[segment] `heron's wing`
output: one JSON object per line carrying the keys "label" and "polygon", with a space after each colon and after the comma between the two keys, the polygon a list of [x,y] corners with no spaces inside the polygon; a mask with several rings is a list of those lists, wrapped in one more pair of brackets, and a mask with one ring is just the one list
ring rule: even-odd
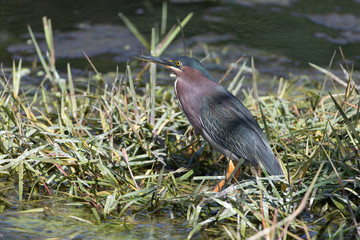
{"label": "heron's wing", "polygon": [[222,151],[219,149],[222,153],[227,152],[231,152],[231,154],[235,154],[237,158],[243,158],[251,162],[256,165],[259,160],[268,172],[273,175],[283,175],[283,172],[278,161],[274,155],[268,143],[262,130],[248,109],[233,95],[222,86],[219,86],[213,93],[208,96],[205,96],[202,101],[200,118],[201,120],[202,128],[211,140],[226,151]]}

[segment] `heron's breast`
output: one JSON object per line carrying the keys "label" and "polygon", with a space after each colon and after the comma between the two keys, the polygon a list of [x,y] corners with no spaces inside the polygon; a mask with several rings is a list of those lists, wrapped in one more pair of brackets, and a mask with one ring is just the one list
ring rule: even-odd
{"label": "heron's breast", "polygon": [[197,83],[192,84],[179,78],[175,82],[175,92],[179,102],[181,108],[190,122],[196,130],[201,132],[201,128],[200,115],[202,100],[204,94],[201,91],[201,87],[196,84]]}

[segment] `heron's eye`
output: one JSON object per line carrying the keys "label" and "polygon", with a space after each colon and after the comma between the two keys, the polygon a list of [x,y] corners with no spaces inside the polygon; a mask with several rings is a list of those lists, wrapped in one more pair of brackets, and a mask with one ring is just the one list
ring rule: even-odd
{"label": "heron's eye", "polygon": [[175,63],[177,67],[180,67],[181,66],[181,62],[180,61],[176,61],[176,63]]}

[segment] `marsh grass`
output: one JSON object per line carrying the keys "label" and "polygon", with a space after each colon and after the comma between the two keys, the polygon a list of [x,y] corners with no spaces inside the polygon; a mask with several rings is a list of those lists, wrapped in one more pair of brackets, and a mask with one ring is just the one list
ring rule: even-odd
{"label": "marsh grass", "polygon": [[[44,27],[49,55],[43,56],[29,27],[30,34],[46,74],[42,85],[34,86],[35,94],[27,94],[21,91],[21,61],[13,66],[13,72],[10,78],[3,75],[1,79],[3,88],[0,93],[0,175],[2,180],[0,202],[3,210],[14,206],[31,211],[30,202],[60,199],[88,210],[93,215],[93,219],[82,219],[78,216],[73,216],[84,223],[97,224],[111,223],[108,227],[125,223],[128,229],[137,222],[130,220],[138,213],[155,214],[161,212],[171,218],[186,219],[187,238],[206,236],[212,238],[246,239],[273,238],[293,239],[344,238],[359,237],[359,226],[360,204],[359,187],[360,103],[351,71],[347,69],[346,87],[339,89],[334,85],[331,94],[323,89],[307,90],[293,83],[298,79],[280,79],[276,95],[259,96],[256,87],[258,76],[253,62],[249,68],[246,61],[238,62],[235,68],[238,72],[228,87],[235,94],[240,93],[243,80],[242,71],[252,69],[254,88],[248,91],[242,90],[244,97],[243,103],[248,107],[266,131],[274,151],[283,164],[288,174],[286,178],[274,178],[244,167],[242,177],[229,183],[223,191],[214,194],[211,190],[223,176],[226,162],[222,157],[215,153],[196,135],[179,109],[172,88],[156,86],[156,67],[150,67],[151,83],[147,84],[142,92],[137,91],[136,79],[129,64],[124,75],[117,74],[112,85],[106,85],[95,68],[96,76],[88,79],[87,88],[72,78],[69,64],[67,79],[60,78],[55,66],[55,51],[52,43],[50,19],[44,19]],[[141,42],[155,55],[160,55],[181,30],[175,27],[160,41],[155,41],[161,37],[153,30],[152,43],[147,43],[143,36]],[[322,69],[327,77],[325,81],[333,81],[334,77],[329,70]],[[128,19],[121,15],[129,27],[137,31]],[[138,77],[142,76],[148,69],[148,63]]]}

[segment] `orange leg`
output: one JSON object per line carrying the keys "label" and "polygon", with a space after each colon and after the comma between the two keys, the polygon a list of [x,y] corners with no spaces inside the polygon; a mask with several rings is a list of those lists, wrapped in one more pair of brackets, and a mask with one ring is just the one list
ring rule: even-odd
{"label": "orange leg", "polygon": [[[226,173],[226,177],[225,179],[220,181],[214,189],[213,191],[215,192],[219,192],[223,186],[234,170],[235,169],[235,165],[234,165],[232,160],[229,160],[228,168]],[[234,175],[235,179],[236,178],[239,176],[240,172],[239,169]],[[239,164],[237,161],[236,165]]]}

